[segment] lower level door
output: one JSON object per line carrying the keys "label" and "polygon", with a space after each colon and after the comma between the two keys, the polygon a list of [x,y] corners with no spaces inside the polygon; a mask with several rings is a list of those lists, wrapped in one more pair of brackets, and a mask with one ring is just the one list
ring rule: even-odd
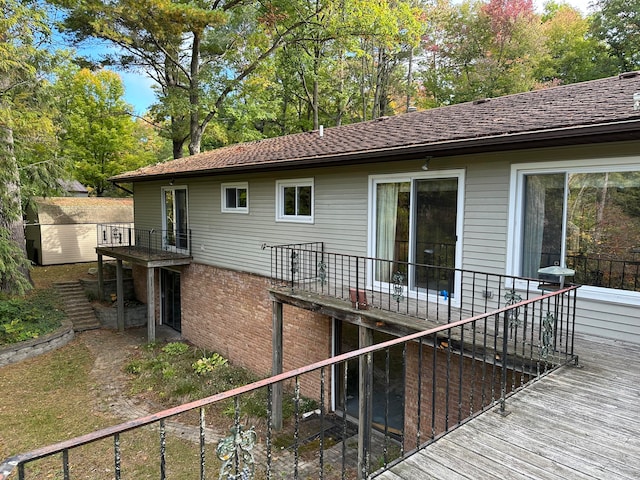
{"label": "lower level door", "polygon": [[166,325],[178,331],[181,331],[181,311],[180,288],[180,273],[174,271],[161,269],[161,286],[162,308],[162,324]]}

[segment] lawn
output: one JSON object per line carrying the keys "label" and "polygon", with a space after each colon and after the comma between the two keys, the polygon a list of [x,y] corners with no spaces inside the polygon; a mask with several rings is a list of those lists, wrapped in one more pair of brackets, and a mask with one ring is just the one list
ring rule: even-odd
{"label": "lawn", "polygon": [[[59,349],[28,360],[0,368],[0,389],[3,393],[0,405],[0,462],[10,456],[120,423],[121,419],[97,405],[97,386],[90,373],[95,359],[80,337]],[[157,428],[146,428],[121,435],[123,478],[142,479],[156,479],[160,477],[159,440]],[[113,450],[111,439],[70,452],[72,479],[113,479]],[[167,440],[167,473],[169,478],[190,479],[199,478],[199,445],[169,434]],[[37,267],[32,270],[32,277],[37,289],[49,289],[53,282],[76,279],[86,275],[91,265],[84,264],[69,266]],[[27,479],[63,479],[60,460],[56,458],[35,463],[27,469]],[[214,444],[208,453],[210,473],[216,471]]]}
{"label": "lawn", "polygon": [[[90,375],[93,359],[88,349],[77,339],[60,349],[30,360],[0,368],[0,388],[4,394],[0,409],[0,457],[4,459],[10,455],[74,437],[116,424],[123,420],[96,408],[95,388]],[[148,479],[159,478],[158,446],[159,442],[157,431],[151,428],[133,431],[122,435],[123,478]],[[90,479],[113,478],[113,447],[110,439],[72,451],[71,456],[73,479]],[[198,477],[199,446],[170,435],[167,441],[168,459],[167,463],[171,478],[189,479]],[[56,479],[62,477],[60,462],[56,460],[38,462],[28,469],[28,478]],[[215,458],[212,450],[209,458]]]}

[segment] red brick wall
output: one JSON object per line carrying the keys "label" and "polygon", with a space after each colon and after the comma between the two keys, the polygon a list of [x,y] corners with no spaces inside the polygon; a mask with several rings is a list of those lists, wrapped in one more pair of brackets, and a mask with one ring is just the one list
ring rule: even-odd
{"label": "red brick wall", "polygon": [[[193,264],[183,270],[181,280],[182,334],[185,339],[199,346],[219,353],[228,358],[234,363],[248,368],[261,375],[270,375],[272,363],[272,303],[268,291],[270,284],[268,279],[260,276],[198,264]],[[283,356],[284,372],[331,357],[331,318],[286,305],[283,309]],[[317,398],[319,390],[318,374],[311,378],[301,378],[303,395]],[[327,389],[330,384],[327,375]]]}

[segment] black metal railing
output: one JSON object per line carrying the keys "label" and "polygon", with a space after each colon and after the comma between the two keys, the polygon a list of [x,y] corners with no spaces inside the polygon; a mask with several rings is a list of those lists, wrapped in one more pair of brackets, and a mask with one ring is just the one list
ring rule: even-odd
{"label": "black metal railing", "polygon": [[[194,441],[190,443],[194,465],[190,472],[196,478],[266,478],[365,478],[373,472],[386,469],[470,419],[497,405],[502,412],[513,407],[506,402],[510,396],[559,366],[577,360],[573,350],[576,297],[576,286],[570,287],[517,302],[491,312],[347,353],[235,389],[10,458],[0,465],[0,480],[5,480],[15,470],[19,479],[50,477],[69,479],[92,477],[97,461],[110,477],[119,480],[124,470],[133,478],[135,474],[125,459],[145,458],[145,466],[156,465],[158,479],[180,478],[172,463],[171,425],[181,421],[180,437],[188,427],[194,431]],[[283,384],[291,405],[281,431],[275,431],[273,418],[281,415],[273,409],[282,402],[274,397],[280,389]],[[352,400],[348,385],[357,384],[357,419],[340,414],[340,408]],[[154,447],[147,452],[139,443],[126,440],[140,431],[155,437]],[[230,415],[216,425],[206,425],[207,412],[220,406]],[[402,421],[393,427],[388,414],[399,391]],[[262,398],[262,416],[255,408],[255,398]],[[82,454],[85,444],[93,446],[92,455]],[[249,395],[253,398],[252,409],[244,408]],[[336,405],[331,404],[332,392],[338,392]],[[401,372],[400,378],[391,372]]]}
{"label": "black metal railing", "polygon": [[285,287],[294,291],[302,291],[349,301],[355,309],[377,309],[423,319],[445,322],[449,322],[495,310],[508,303],[538,296],[540,280],[528,278],[482,272],[426,263],[416,263],[326,252],[322,241],[288,245],[268,246],[271,250],[271,277],[273,285]]}
{"label": "black metal railing", "polygon": [[143,229],[135,228],[130,224],[98,224],[97,229],[97,247],[124,249],[133,254],[140,254],[148,256],[155,254],[164,254],[169,253],[191,255],[191,229],[183,232],[170,230]]}
{"label": "black metal railing", "polygon": [[[609,255],[585,254],[570,254],[566,256],[566,266],[576,271],[572,278],[573,282],[582,285],[633,291],[640,291],[640,255],[636,252],[630,252],[618,258],[613,258]],[[541,259],[541,266],[560,264],[560,254],[543,253]]]}

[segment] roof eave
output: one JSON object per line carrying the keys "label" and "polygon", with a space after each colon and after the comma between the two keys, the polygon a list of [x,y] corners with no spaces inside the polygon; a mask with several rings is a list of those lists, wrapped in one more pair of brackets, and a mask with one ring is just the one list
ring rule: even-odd
{"label": "roof eave", "polygon": [[234,165],[205,169],[145,175],[133,175],[123,174],[108,179],[114,183],[159,180],[170,178],[183,178],[207,175],[221,175],[242,172],[259,172],[308,168],[322,166],[347,165],[383,162],[404,159],[418,158],[425,155],[440,156],[450,156],[485,152],[586,144],[606,143],[616,141],[640,139],[640,118],[603,124],[566,127],[528,132],[519,132],[487,136],[386,148],[300,158],[269,162]]}

